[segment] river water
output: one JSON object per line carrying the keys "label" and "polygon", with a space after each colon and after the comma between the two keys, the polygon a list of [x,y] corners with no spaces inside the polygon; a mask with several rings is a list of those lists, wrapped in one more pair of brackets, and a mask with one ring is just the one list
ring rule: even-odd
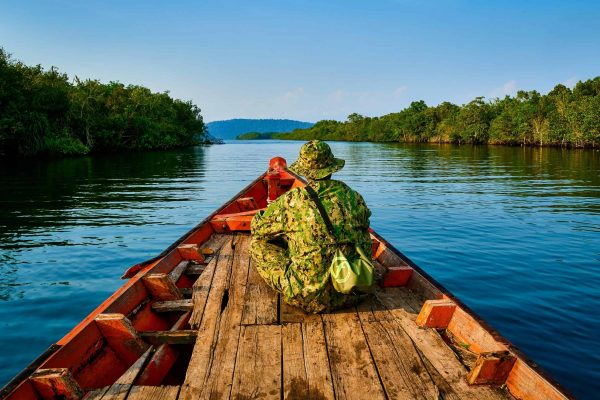
{"label": "river water", "polygon": [[[592,399],[600,390],[600,178],[600,152],[588,150],[538,149],[512,147],[351,143],[331,143],[336,156],[346,159],[346,167],[335,176],[362,193],[373,213],[371,226],[428,272],[579,397]],[[67,332],[124,282],[118,279],[127,267],[157,254],[265,170],[271,156],[280,155],[291,161],[296,158],[301,142],[253,141],[172,151],[98,156],[50,161],[27,160],[0,166],[0,386]]]}

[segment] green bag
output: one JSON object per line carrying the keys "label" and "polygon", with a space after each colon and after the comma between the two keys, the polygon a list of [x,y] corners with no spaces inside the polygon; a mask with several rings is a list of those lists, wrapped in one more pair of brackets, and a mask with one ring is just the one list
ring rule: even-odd
{"label": "green bag", "polygon": [[[359,257],[349,260],[338,246],[329,269],[330,274],[333,286],[336,291],[345,294],[351,294],[355,289],[362,292],[369,292],[373,286],[374,267],[370,258],[366,256],[360,247],[355,245],[355,249]],[[311,187],[305,186],[306,190],[316,206],[324,221],[330,236],[337,242],[333,226],[316,192]]]}

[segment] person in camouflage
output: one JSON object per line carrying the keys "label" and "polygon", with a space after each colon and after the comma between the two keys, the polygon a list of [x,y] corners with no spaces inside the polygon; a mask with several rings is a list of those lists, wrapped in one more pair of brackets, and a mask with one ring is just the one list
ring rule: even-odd
{"label": "person in camouflage", "polygon": [[[337,245],[328,233],[322,217],[305,189],[295,188],[281,196],[264,211],[253,218],[251,226],[252,237],[250,251],[257,271],[273,289],[280,292],[284,301],[312,313],[335,309],[355,303],[364,296],[336,292],[330,280],[329,269]],[[310,186],[315,190],[333,224],[338,244],[347,257],[358,256],[354,246],[360,246],[365,254],[371,254],[371,240],[368,230],[371,213],[361,195],[340,181],[330,179],[331,174],[343,168],[345,161],[334,157],[329,146],[324,142],[313,140],[302,146],[298,160],[289,167],[290,171],[306,177]]]}

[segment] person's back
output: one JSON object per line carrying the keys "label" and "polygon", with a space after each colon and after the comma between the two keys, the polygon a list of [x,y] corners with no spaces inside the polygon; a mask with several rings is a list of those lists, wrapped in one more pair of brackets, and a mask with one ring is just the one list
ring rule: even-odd
{"label": "person's back", "polygon": [[[368,230],[370,212],[360,194],[350,188],[343,182],[329,179],[331,174],[342,167],[344,162],[338,159],[338,165],[332,165],[328,168],[316,168],[308,169],[298,168],[298,162],[290,168],[308,177],[310,186],[314,189],[334,228],[335,239],[328,233],[325,223],[314,202],[304,188],[296,188],[283,195],[261,215],[257,215],[252,223],[252,240],[251,253],[258,271],[271,287],[281,292],[285,301],[311,312],[318,312],[328,308],[336,308],[353,301],[357,297],[352,295],[344,295],[335,291],[330,281],[329,269],[334,253],[339,246],[350,257],[357,256],[355,247],[359,246],[366,255],[371,253],[371,242]],[[331,152],[329,148],[324,142],[312,141],[302,147],[324,147]]]}

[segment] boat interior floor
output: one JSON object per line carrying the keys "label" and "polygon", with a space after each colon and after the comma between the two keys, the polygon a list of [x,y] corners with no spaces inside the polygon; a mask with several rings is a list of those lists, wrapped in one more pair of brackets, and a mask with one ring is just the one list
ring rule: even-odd
{"label": "boat interior floor", "polygon": [[86,398],[111,398],[108,393],[121,393],[118,398],[189,399],[212,398],[255,399],[512,399],[505,388],[485,385],[468,385],[466,379],[471,363],[467,350],[449,346],[449,340],[434,329],[417,327],[415,320],[423,303],[405,287],[379,288],[367,300],[355,307],[331,313],[309,315],[281,301],[277,293],[270,289],[256,271],[249,255],[250,235],[241,233],[229,234],[214,234],[206,244],[216,251],[194,284],[192,292],[193,306],[189,324],[197,333],[183,384],[172,386],[130,386],[117,391],[111,386],[87,394]]}

